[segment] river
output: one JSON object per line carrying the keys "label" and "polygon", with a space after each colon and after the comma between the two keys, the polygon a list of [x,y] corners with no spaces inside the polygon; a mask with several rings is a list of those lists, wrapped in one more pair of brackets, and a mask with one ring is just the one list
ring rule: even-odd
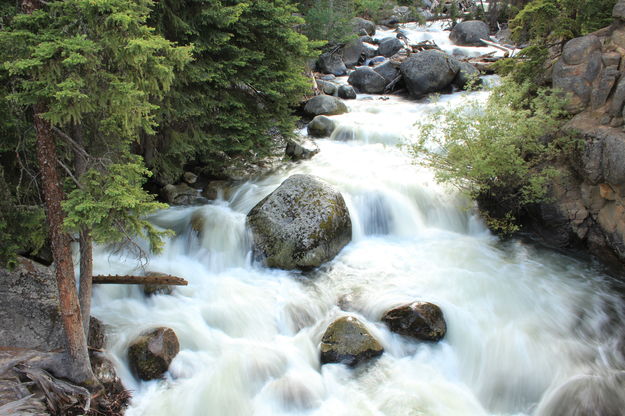
{"label": "river", "polygon": [[[488,91],[442,95],[436,99],[415,102],[402,98],[359,95],[357,100],[345,101],[351,112],[333,117],[339,125],[333,139],[316,140],[321,152],[310,160],[286,166],[271,175],[244,183],[220,200],[204,206],[170,208],[153,216],[154,224],[176,230],[176,236],[168,239],[163,253],[149,257],[146,269],[185,277],[190,285],[176,288],[173,294],[146,298],[139,287],[114,285],[95,288],[93,314],[110,327],[108,349],[124,383],[134,394],[127,416],[247,416],[256,415],[373,416],[573,415],[574,403],[608,400],[623,404],[622,372],[625,362],[622,355],[622,299],[611,290],[607,277],[591,264],[516,240],[503,242],[491,234],[473,211],[471,203],[459,197],[455,191],[435,183],[432,172],[417,165],[405,147],[419,136],[415,123],[440,108],[461,108],[469,99],[486,100]],[[245,228],[245,214],[291,174],[310,173],[337,187],[346,199],[353,225],[353,239],[333,261],[310,273],[269,270],[251,262],[250,237]],[[337,364],[319,366],[319,343],[326,328],[334,319],[346,315],[357,316],[381,342],[386,350],[380,358],[353,369]],[[172,327],[180,339],[181,350],[163,381],[138,382],[128,370],[126,355],[128,345],[139,333],[157,326]],[[391,333],[379,319],[389,308],[417,300],[432,302],[442,307],[448,326],[447,336],[439,343],[422,343]],[[99,246],[95,254],[96,274],[126,274],[137,270],[137,260],[132,254],[113,252]],[[433,39],[450,52],[454,49],[438,25],[426,31],[416,25],[406,26],[412,40]],[[199,234],[191,229],[191,216],[205,218]],[[466,54],[479,55],[490,48],[464,48]],[[394,34],[382,31],[377,38]]]}

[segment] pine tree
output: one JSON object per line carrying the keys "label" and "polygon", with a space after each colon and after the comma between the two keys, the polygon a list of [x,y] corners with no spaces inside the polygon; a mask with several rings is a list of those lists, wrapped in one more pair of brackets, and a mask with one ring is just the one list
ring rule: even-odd
{"label": "pine tree", "polygon": [[[160,207],[141,187],[148,172],[139,158],[130,152],[140,133],[152,134],[155,128],[154,113],[158,108],[155,103],[172,85],[175,70],[187,63],[190,57],[188,47],[178,47],[156,34],[146,23],[152,4],[150,0],[68,0],[42,4],[37,0],[23,0],[24,13],[16,15],[0,33],[0,46],[6,74],[14,90],[8,97],[14,105],[33,108],[38,159],[54,258],[68,352],[73,361],[71,371],[75,381],[85,384],[93,383],[86,347],[85,331],[89,316],[88,304],[82,307],[85,316],[81,315],[75,283],[68,230],[81,235],[81,264],[86,284],[90,289],[91,263],[91,237],[100,242],[116,242],[132,239],[137,233],[145,236],[157,247],[159,232],[143,219],[144,215]],[[61,167],[69,181],[64,181],[58,174],[57,165]],[[83,299],[91,299],[89,289]]]}

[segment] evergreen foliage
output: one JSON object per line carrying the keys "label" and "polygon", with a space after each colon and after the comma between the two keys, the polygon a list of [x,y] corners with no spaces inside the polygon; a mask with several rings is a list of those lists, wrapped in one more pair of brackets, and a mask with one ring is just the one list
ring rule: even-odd
{"label": "evergreen foliage", "polygon": [[420,141],[412,150],[419,163],[435,168],[437,180],[457,187],[470,198],[482,202],[482,212],[492,228],[504,234],[517,230],[516,220],[526,206],[544,200],[548,182],[558,173],[544,163],[555,158],[573,142],[565,138],[554,140],[559,128],[565,120],[564,102],[558,95],[547,89],[539,90],[534,97],[529,92],[532,88],[529,83],[521,84],[509,80],[502,85],[494,89],[487,104],[472,102],[460,111],[456,109],[438,112],[430,121],[420,124],[422,135]]}
{"label": "evergreen foliage", "polygon": [[266,156],[274,150],[280,136],[290,136],[296,126],[292,110],[310,90],[310,81],[305,75],[305,62],[315,54],[307,38],[294,29],[304,22],[295,15],[296,8],[287,0],[222,1],[210,0],[182,0],[177,2],[159,2],[154,13],[155,27],[169,40],[184,45],[193,45],[193,61],[184,72],[179,73],[170,92],[162,102],[158,120],[160,127],[156,136],[145,140],[146,161],[156,172],[160,182],[171,182],[179,176],[181,166],[189,162],[202,166],[210,173],[217,172],[227,164],[232,164],[241,159],[252,160]]}

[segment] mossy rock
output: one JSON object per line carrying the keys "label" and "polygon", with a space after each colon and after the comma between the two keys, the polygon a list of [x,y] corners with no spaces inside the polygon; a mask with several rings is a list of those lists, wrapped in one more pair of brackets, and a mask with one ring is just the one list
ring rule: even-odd
{"label": "mossy rock", "polygon": [[341,249],[351,241],[352,225],[348,210],[342,195],[328,184],[310,175],[293,175],[286,180],[272,193],[256,205],[247,216],[247,223],[252,232],[254,256],[264,261],[267,266],[289,270],[294,269],[308,269],[317,267],[335,257]]}
{"label": "mossy rock", "polygon": [[424,341],[438,341],[444,337],[447,329],[446,324],[442,310],[437,305],[427,302],[414,302],[410,304],[397,307],[386,312],[382,318],[392,332]]}
{"label": "mossy rock", "polygon": [[168,369],[170,364],[173,359],[179,352],[179,342],[175,333],[172,329],[164,327],[160,327],[143,334],[133,341],[128,350],[128,354],[129,364],[132,371],[137,377],[143,380],[149,380],[161,378]]}
{"label": "mossy rock", "polygon": [[363,323],[354,317],[346,316],[334,321],[327,329],[322,339],[320,347],[320,358],[322,364],[331,363],[342,363],[351,366],[355,366],[362,362],[381,355],[384,351],[383,347],[377,339],[372,336]]}

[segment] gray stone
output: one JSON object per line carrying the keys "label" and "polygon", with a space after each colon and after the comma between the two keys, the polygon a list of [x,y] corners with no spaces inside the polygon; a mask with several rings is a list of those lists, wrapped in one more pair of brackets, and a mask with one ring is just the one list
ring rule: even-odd
{"label": "gray stone", "polygon": [[320,80],[316,80],[319,90],[323,92],[324,94],[329,95],[336,95],[337,91],[337,85],[329,81],[327,81],[319,79]]}
{"label": "gray stone", "polygon": [[321,55],[317,61],[317,67],[319,71],[324,73],[331,74],[338,76],[342,76],[347,74],[347,69],[343,61],[340,53],[332,53],[326,52]]}
{"label": "gray stone", "polygon": [[452,82],[457,88],[463,89],[469,85],[471,82],[473,87],[481,84],[481,80],[479,77],[480,73],[478,69],[470,63],[466,62],[459,62],[460,69]]}
{"label": "gray stone", "polygon": [[355,366],[361,363],[381,355],[385,351],[378,340],[374,338],[364,325],[364,324],[354,317],[349,316],[340,318],[333,322],[327,329],[323,336],[320,347],[320,358],[322,364],[331,363],[342,363],[351,366]]}
{"label": "gray stone", "polygon": [[351,23],[354,28],[354,30],[359,36],[363,31],[365,35],[371,36],[375,35],[376,29],[375,23],[371,21],[362,18],[356,17],[352,19]]}
{"label": "gray stone", "polygon": [[366,59],[372,58],[376,56],[378,56],[378,47],[375,45],[365,43],[364,45],[363,43],[363,52]]}
{"label": "gray stone", "polygon": [[608,67],[612,66],[616,66],[617,68],[620,63],[621,59],[621,55],[617,52],[609,52],[607,53],[603,53],[602,55],[602,59],[604,66]]}
{"label": "gray stone", "polygon": [[591,105],[593,109],[597,109],[605,104],[609,95],[613,88],[619,75],[619,72],[616,66],[611,66],[613,67],[608,67],[603,70],[601,76],[600,76],[598,85],[592,90],[591,95]]}
{"label": "gray stone", "polygon": [[449,86],[456,76],[460,68],[460,64],[458,60],[446,54],[432,50],[426,50],[413,55],[404,61],[400,66],[400,70],[410,95],[417,98],[429,93],[441,90]]}
{"label": "gray stone", "polygon": [[385,63],[374,68],[374,71],[381,75],[385,80],[387,85],[396,79],[400,74],[399,68],[390,61]]}
{"label": "gray stone", "polygon": [[353,39],[344,46],[342,50],[342,58],[344,63],[347,68],[352,68],[360,63],[364,54],[364,45],[362,39]]}
{"label": "gray stone", "polygon": [[161,195],[166,203],[173,205],[191,205],[199,203],[198,198],[198,192],[185,183],[175,185],[169,184],[162,188]]}
{"label": "gray stone", "polygon": [[404,44],[400,40],[395,37],[388,37],[380,40],[378,47],[378,54],[386,57],[390,57],[394,55],[403,48]]}
{"label": "gray stone", "polygon": [[171,362],[178,353],[180,348],[178,339],[174,331],[169,328],[161,327],[145,333],[134,340],[129,347],[128,352],[129,365],[133,373],[139,378],[143,380],[149,380],[161,378],[168,369]]}
{"label": "gray stone", "polygon": [[329,185],[312,176],[298,174],[288,178],[273,192],[257,204],[247,215],[247,223],[253,235],[253,250],[256,258],[262,259],[267,266],[289,270],[294,269],[308,269],[316,267],[334,258],[344,246],[350,242],[352,231],[351,219],[343,198],[339,192]]}
{"label": "gray stone", "polygon": [[575,38],[567,42],[563,48],[562,57],[566,64],[571,65],[576,65],[583,64],[591,53],[601,50],[601,43],[598,37],[591,35]]}
{"label": "gray stone", "polygon": [[329,137],[336,128],[336,123],[331,118],[321,115],[314,118],[307,126],[308,135],[312,137]]}
{"label": "gray stone", "polygon": [[357,95],[353,87],[349,85],[341,85],[338,90],[338,96],[343,99],[356,99]]}
{"label": "gray stone", "polygon": [[[205,187],[202,192],[202,196],[209,200],[223,199],[227,200],[230,196],[233,184],[229,181],[221,180],[217,180],[213,181],[210,181]],[[197,231],[202,231],[201,229],[197,229]]]}
{"label": "gray stone", "polygon": [[341,99],[335,97],[324,95],[320,95],[315,97],[314,97],[307,102],[304,108],[304,112],[309,116],[326,115],[336,115],[348,112],[348,109]]}
{"label": "gray stone", "polygon": [[25,258],[19,258],[15,270],[0,269],[0,347],[22,348],[49,351],[65,347],[61,317],[59,309],[58,292],[53,269],[45,267]]}
{"label": "gray stone", "polygon": [[625,101],[625,77],[621,77],[618,83],[615,91],[613,94],[610,106],[609,111],[610,116],[615,117],[620,117],[623,109],[623,105]]}
{"label": "gray stone", "polygon": [[374,71],[372,68],[366,67],[360,67],[351,73],[348,79],[348,81],[357,91],[362,93],[377,94],[383,93],[387,83],[383,76]]}
{"label": "gray stone", "polygon": [[444,337],[447,329],[445,320],[442,311],[437,305],[427,302],[414,302],[407,305],[399,306],[388,311],[384,314],[381,320],[389,327],[391,331],[402,335],[425,341],[438,341]]}
{"label": "gray stone", "polygon": [[[318,146],[313,142],[311,140],[307,140],[303,138],[299,138],[297,139],[289,139],[285,150],[285,154],[294,161],[309,159],[316,155],[320,151]],[[320,117],[325,117],[323,116],[317,116]]]}
{"label": "gray stone", "polygon": [[191,185],[197,182],[198,176],[195,174],[191,172],[185,172],[183,175],[183,181],[188,184]]}
{"label": "gray stone", "polygon": [[485,46],[481,39],[489,40],[489,29],[487,24],[481,21],[476,20],[472,21],[467,21],[456,24],[450,34],[450,40],[455,44],[463,46]]}

